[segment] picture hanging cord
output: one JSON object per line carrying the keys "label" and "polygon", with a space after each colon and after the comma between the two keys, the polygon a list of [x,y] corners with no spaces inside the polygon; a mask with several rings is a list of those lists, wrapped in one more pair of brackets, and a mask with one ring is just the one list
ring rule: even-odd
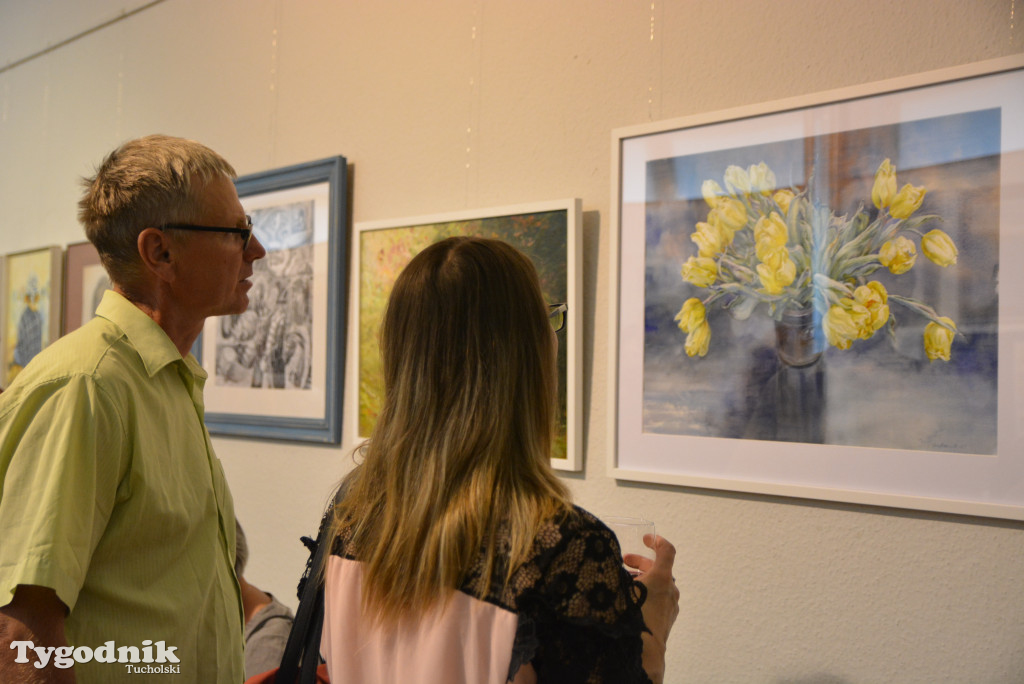
{"label": "picture hanging cord", "polygon": [[[661,22],[657,21],[656,16],[657,11],[664,12],[663,8],[656,8],[656,0],[651,0],[649,8],[649,46],[647,102],[648,108],[648,120],[653,121],[661,118],[661,114],[663,51],[663,40],[659,34],[662,30]],[[655,104],[657,98],[657,113]]]}
{"label": "picture hanging cord", "polygon": [[471,15],[469,62],[470,66],[468,100],[468,106],[465,143],[465,206],[473,206],[476,200],[479,176],[473,160],[474,156],[474,141],[477,135],[477,125],[479,116],[481,53],[479,35],[481,28],[481,9],[482,3],[478,2],[474,8]]}
{"label": "picture hanging cord", "polygon": [[270,101],[268,122],[269,158],[267,162],[267,168],[272,168],[276,166],[277,137],[276,130],[279,107],[278,72],[279,44],[280,40],[280,27],[282,23],[282,0],[277,0],[275,4],[273,24],[270,43],[269,85],[268,83]]}
{"label": "picture hanging cord", "polygon": [[117,85],[116,106],[115,127],[116,139],[122,139],[122,133],[124,94],[124,51],[119,49],[118,56],[118,62]]}

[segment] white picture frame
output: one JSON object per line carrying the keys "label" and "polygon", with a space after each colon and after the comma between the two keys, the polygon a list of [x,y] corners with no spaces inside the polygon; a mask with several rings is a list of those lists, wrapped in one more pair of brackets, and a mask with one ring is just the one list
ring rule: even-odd
{"label": "white picture frame", "polygon": [[[609,247],[611,260],[609,472],[615,479],[1024,520],[1024,306],[1015,294],[1024,290],[1024,272],[1016,267],[1024,253],[1024,58],[1017,56],[778,101],[615,130],[612,135],[613,213]],[[801,417],[823,411],[825,424],[821,433],[777,432],[775,437],[744,438],[723,415],[696,407],[695,394],[735,381],[747,368],[712,359],[722,347],[742,348],[741,335],[765,342],[772,329],[752,316],[743,322],[714,307],[706,310],[711,337],[707,358],[686,355],[684,331],[676,330],[676,352],[652,340],[669,340],[675,323],[671,314],[690,297],[702,298],[709,292],[680,277],[680,267],[700,250],[689,234],[710,210],[699,189],[705,179],[722,184],[726,164],[749,170],[777,147],[796,140],[815,151],[818,139],[830,136],[839,150],[847,140],[863,154],[856,137],[868,129],[894,127],[906,146],[917,122],[996,110],[999,185],[989,192],[998,199],[987,238],[960,219],[941,226],[962,236],[960,259],[980,272],[974,280],[917,258],[933,283],[922,290],[967,317],[952,346],[953,362],[927,361],[920,337],[925,320],[899,310],[899,331],[913,330],[915,350],[906,361],[919,373],[948,374],[953,381],[928,385],[927,406],[963,406],[961,394],[972,390],[954,380],[965,377],[985,385],[979,392],[995,410],[975,409],[974,416],[991,423],[994,436],[979,429],[964,444],[949,432],[963,419],[952,411],[934,417],[912,401],[902,401],[892,381],[874,383],[871,373],[857,375],[856,357],[869,370],[868,354],[885,355],[880,342],[856,341],[848,352],[828,344],[821,357],[829,369],[847,364],[840,378],[858,391],[847,390],[825,371],[825,407],[810,404],[795,411]],[[866,178],[864,166],[836,151],[821,158],[827,163],[803,171],[806,192],[823,177],[838,187],[849,167],[862,169],[853,183],[872,216],[872,175],[881,158],[901,154],[880,144]],[[975,302],[965,302],[964,288],[990,281],[992,291],[975,297],[991,307],[997,330],[968,330],[968,320],[987,321]],[[671,370],[663,384],[681,395],[668,400],[669,408],[657,407],[655,374],[668,366],[672,358],[683,371]],[[885,415],[858,413],[839,431],[830,420],[844,410],[857,411],[874,400],[888,402]],[[986,334],[996,370],[985,376],[957,366],[986,357],[978,351]],[[927,184],[929,165],[896,163],[901,182]],[[669,167],[679,174],[674,198],[657,194],[654,174]],[[672,232],[677,253],[665,256],[667,241],[651,242],[655,224]],[[698,368],[710,361],[730,370],[713,376]],[[937,425],[935,431],[912,443],[924,423]],[[816,196],[834,198],[842,194],[831,185]],[[994,250],[996,263],[981,263],[984,249]],[[928,187],[931,197],[940,198],[947,186]],[[705,173],[709,158],[718,162],[718,174]],[[902,420],[907,434],[898,436],[894,421]],[[716,398],[708,404],[727,405],[730,400]],[[935,147],[960,144],[936,139]],[[907,374],[904,385],[913,386],[917,379]],[[678,222],[665,220],[675,210]]]}

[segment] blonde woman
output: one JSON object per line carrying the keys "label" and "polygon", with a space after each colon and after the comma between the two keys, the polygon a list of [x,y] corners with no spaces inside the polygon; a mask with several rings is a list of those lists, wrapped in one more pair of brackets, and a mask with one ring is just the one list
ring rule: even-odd
{"label": "blonde woman", "polygon": [[386,391],[383,407],[369,442],[362,448],[362,463],[349,475],[329,533],[325,580],[325,613],[321,646],[333,683],[501,684],[505,682],[658,682],[663,676],[666,639],[677,614],[679,593],[671,576],[675,550],[664,538],[649,539],[657,560],[626,557],[641,573],[635,582],[624,569],[615,536],[591,514],[572,505],[568,491],[549,466],[555,409],[557,340],[533,265],[525,256],[501,241],[460,237],[434,244],[416,256],[397,279],[383,320],[381,342]]}

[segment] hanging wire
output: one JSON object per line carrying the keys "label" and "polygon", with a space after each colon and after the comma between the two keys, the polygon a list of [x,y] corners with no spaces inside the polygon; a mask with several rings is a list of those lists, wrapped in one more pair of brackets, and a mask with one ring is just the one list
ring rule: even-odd
{"label": "hanging wire", "polygon": [[478,2],[473,10],[470,31],[470,56],[469,95],[468,118],[465,131],[465,204],[470,207],[476,198],[478,173],[474,163],[475,145],[479,115],[479,87],[481,55],[479,36],[481,20],[480,11],[481,3]]}
{"label": "hanging wire", "polygon": [[648,118],[652,121],[660,117],[662,93],[663,40],[661,36],[661,25],[657,18],[657,12],[662,11],[655,0],[651,0],[649,8],[649,63],[648,67],[649,79],[647,92]]}
{"label": "hanging wire", "polygon": [[268,167],[276,167],[277,151],[277,122],[279,106],[278,71],[279,44],[282,6],[281,0],[277,0],[275,7],[272,31],[270,37],[270,49],[269,82],[268,86],[270,98],[268,129],[268,133],[270,141]]}
{"label": "hanging wire", "polygon": [[124,52],[119,50],[117,82],[116,109],[115,126],[115,139],[122,140],[122,129],[124,109]]}
{"label": "hanging wire", "polygon": [[1015,25],[1015,0],[1011,0],[1010,15],[1010,20],[1009,25],[1010,29],[1009,36],[1009,41],[1012,46],[1014,41]]}

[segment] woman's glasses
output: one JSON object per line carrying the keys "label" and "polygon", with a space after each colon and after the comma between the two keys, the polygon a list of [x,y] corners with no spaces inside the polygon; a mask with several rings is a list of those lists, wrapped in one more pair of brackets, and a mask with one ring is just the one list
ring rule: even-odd
{"label": "woman's glasses", "polygon": [[549,318],[552,326],[555,332],[558,332],[564,329],[566,321],[567,306],[566,302],[561,304],[549,305]]}

